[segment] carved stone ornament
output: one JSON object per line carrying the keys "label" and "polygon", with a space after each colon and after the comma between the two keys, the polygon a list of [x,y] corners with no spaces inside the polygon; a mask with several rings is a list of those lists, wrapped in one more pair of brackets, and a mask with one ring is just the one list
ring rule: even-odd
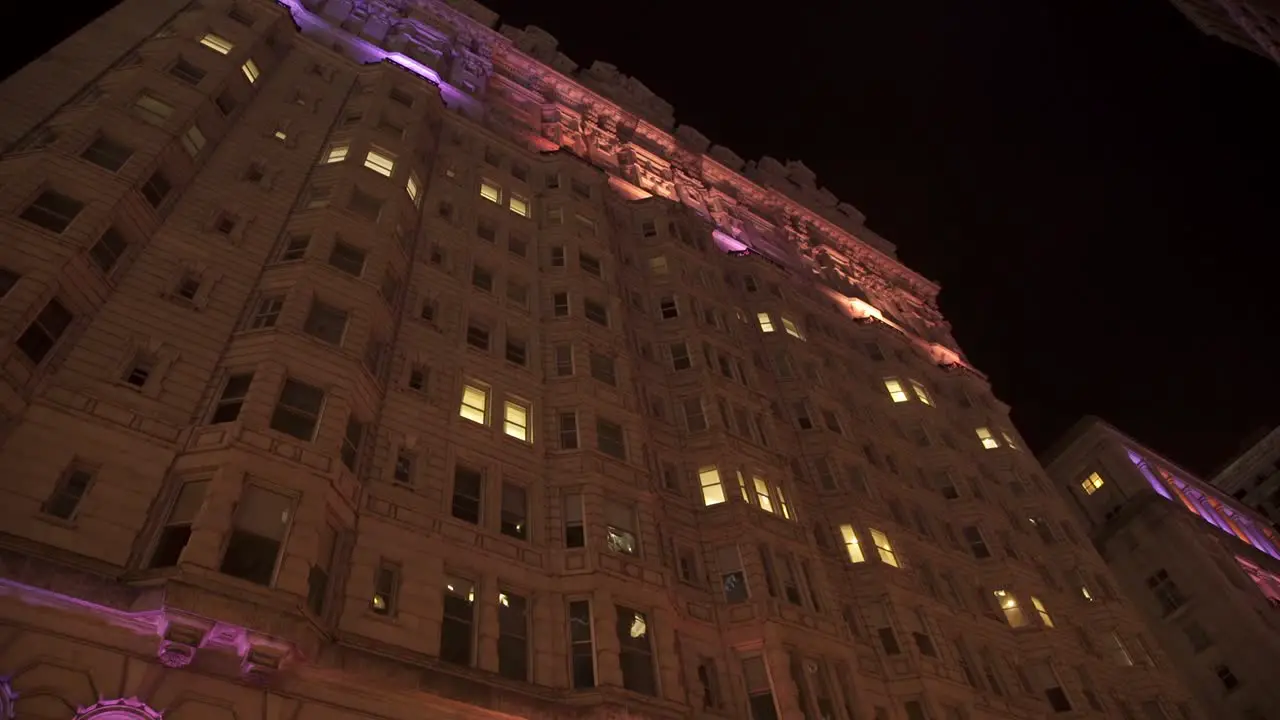
{"label": "carved stone ornament", "polygon": [[102,700],[90,706],[80,708],[73,720],[162,720],[162,713],[153,709],[145,703],[135,698],[122,698],[111,700]]}
{"label": "carved stone ornament", "polygon": [[13,720],[16,716],[16,710],[15,706],[17,698],[17,694],[12,688],[9,678],[0,678],[0,720]]}

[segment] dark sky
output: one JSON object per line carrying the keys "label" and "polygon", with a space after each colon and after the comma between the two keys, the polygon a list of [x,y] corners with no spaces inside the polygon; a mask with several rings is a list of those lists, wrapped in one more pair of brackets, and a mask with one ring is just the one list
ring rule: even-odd
{"label": "dark sky", "polygon": [[[1033,449],[1042,449],[1085,412],[1096,414],[1198,472],[1211,471],[1235,453],[1242,438],[1262,426],[1280,424],[1280,384],[1269,348],[1279,349],[1276,293],[1280,267],[1272,211],[1280,207],[1280,66],[1200,33],[1165,0],[972,0],[855,0],[751,5],[720,0],[648,0],[624,16],[598,0],[488,0],[511,25],[537,24],[559,38],[562,51],[584,66],[596,58],[611,62],[675,105],[677,118],[745,158],[801,159],[825,186],[866,213],[871,227],[897,244],[904,263],[942,284],[941,306],[973,364],[987,373]],[[66,4],[45,3],[48,25],[27,22],[46,47],[82,22]]]}

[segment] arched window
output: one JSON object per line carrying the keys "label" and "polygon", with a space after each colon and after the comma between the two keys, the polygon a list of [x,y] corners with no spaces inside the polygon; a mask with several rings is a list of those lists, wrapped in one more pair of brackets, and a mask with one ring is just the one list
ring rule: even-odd
{"label": "arched window", "polygon": [[90,706],[80,708],[73,720],[162,720],[162,714],[136,698],[121,698],[112,700],[103,700]]}

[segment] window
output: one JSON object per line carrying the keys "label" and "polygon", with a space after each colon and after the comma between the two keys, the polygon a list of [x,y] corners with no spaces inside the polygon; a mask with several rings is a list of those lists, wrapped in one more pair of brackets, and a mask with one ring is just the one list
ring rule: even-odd
{"label": "window", "polygon": [[771,513],[775,512],[773,501],[771,497],[770,487],[767,481],[758,476],[752,476],[752,482],[757,504],[761,509]]}
{"label": "window", "polygon": [[221,394],[215,405],[210,418],[210,423],[214,424],[235,421],[238,417],[253,379],[253,373],[237,373],[229,376],[224,383]]}
{"label": "window", "polygon": [[501,202],[501,188],[497,185],[487,180],[481,180],[480,185],[480,195],[483,199],[496,204]]}
{"label": "window", "polygon": [[530,427],[530,410],[528,404],[523,402],[512,399],[504,402],[504,433],[508,436],[527,443],[532,442]]}
{"label": "window", "polygon": [[748,696],[748,707],[750,714],[750,720],[778,720],[779,716],[775,703],[768,670],[763,656],[754,656],[742,659],[741,663]]}
{"label": "window", "polygon": [[494,282],[492,272],[477,263],[473,268],[471,281],[473,287],[487,293],[492,291]]}
{"label": "window", "polygon": [[1224,664],[1219,664],[1214,669],[1215,673],[1225,689],[1228,691],[1234,690],[1240,684],[1239,681],[1228,666]]}
{"label": "window", "polygon": [[589,361],[591,374],[593,378],[611,386],[617,386],[617,379],[615,358],[591,350],[589,354]]}
{"label": "window", "polygon": [[568,603],[568,623],[570,647],[571,681],[573,689],[585,689],[595,687],[595,673],[594,636],[590,600],[575,600]]}
{"label": "window", "polygon": [[812,419],[810,415],[808,404],[804,401],[798,401],[794,403],[793,408],[796,424],[799,429],[806,430],[811,430],[815,427]]}
{"label": "window", "polygon": [[397,454],[393,466],[392,478],[395,483],[412,486],[414,484],[415,470],[415,458],[408,450],[400,449]]}
{"label": "window", "polygon": [[203,504],[209,482],[205,480],[184,482],[179,489],[177,496],[170,507],[164,524],[157,539],[148,567],[153,569],[172,567],[176,566],[190,537],[192,524]]}
{"label": "window", "polygon": [[235,509],[233,525],[220,568],[221,573],[269,587],[273,582],[284,540],[290,525],[294,503],[290,497],[255,484],[247,484]]}
{"label": "window", "polygon": [[566,548],[581,548],[585,546],[585,530],[583,514],[583,497],[579,494],[569,494],[564,496],[563,504],[565,521],[564,532],[564,542]]}
{"label": "window", "polygon": [[962,534],[971,551],[975,558],[983,559],[991,557],[990,551],[983,537],[979,528],[975,526],[967,526],[962,528]]}
{"label": "window", "polygon": [[416,174],[411,172],[407,177],[405,187],[406,192],[415,206],[419,206],[421,201],[421,181]]}
{"label": "window", "polygon": [[873,528],[869,528],[870,533],[880,561],[894,567],[901,567],[899,559],[888,538],[883,532]]}
{"label": "window", "polygon": [[1016,628],[1025,627],[1028,623],[1027,618],[1023,612],[1015,595],[1004,589],[993,590],[993,594],[999,607],[1004,614],[1006,620],[1011,627]]}
{"label": "window", "polygon": [[303,331],[310,335],[333,345],[340,345],[344,336],[348,317],[347,311],[327,304],[317,300],[313,300],[308,316],[303,324]]}
{"label": "window", "polygon": [[602,273],[602,267],[600,259],[586,252],[579,251],[579,265],[582,270],[593,276],[600,277]]}
{"label": "window", "polygon": [[211,33],[206,33],[199,41],[201,45],[223,55],[226,55],[231,52],[234,46],[230,41],[218,35]]}
{"label": "window", "polygon": [[275,327],[283,307],[284,296],[268,296],[260,298],[250,318],[249,329],[261,329]]}
{"label": "window", "polygon": [[529,672],[528,621],[527,601],[523,596],[501,590],[498,596],[498,637],[497,644],[499,675],[512,680],[527,681]]}
{"label": "window", "polygon": [[550,248],[550,267],[564,267],[566,262],[565,257],[565,250],[563,246],[554,246]]}
{"label": "window", "polygon": [[611,500],[605,500],[606,537],[609,550],[623,554],[634,556],[639,556],[639,546],[638,539],[635,529],[635,512],[633,507]]}
{"label": "window", "polygon": [[483,477],[481,472],[458,464],[455,468],[453,492],[451,503],[451,513],[453,517],[472,524],[480,524],[482,499]]}
{"label": "window", "polygon": [[1156,599],[1163,614],[1167,616],[1186,603],[1186,598],[1178,586],[1170,577],[1165,569],[1161,569],[1147,578],[1146,583]]}
{"label": "window", "polygon": [[63,233],[85,206],[82,202],[66,195],[52,190],[45,190],[20,214],[20,218],[55,233]]}
{"label": "window", "polygon": [[4,298],[16,285],[21,277],[19,273],[4,267],[0,265],[0,298]]}
{"label": "window", "polygon": [[1081,482],[1081,486],[1086,495],[1091,495],[1101,488],[1105,483],[1104,479],[1097,472],[1093,472]]}
{"label": "window", "polygon": [[1050,615],[1041,600],[1035,596],[1031,596],[1030,599],[1035,610],[1040,618],[1042,625],[1048,628],[1053,628],[1054,624]]}
{"label": "window", "polygon": [[260,76],[260,71],[254,60],[250,58],[245,60],[241,67],[242,74],[244,75],[250,84],[255,83]]}
{"label": "window", "polygon": [[183,58],[179,57],[169,69],[169,74],[174,77],[182,81],[191,85],[196,85],[207,75],[206,71]]}
{"label": "window", "polygon": [[360,217],[376,223],[382,213],[382,200],[374,195],[355,187],[351,192],[347,210]]}
{"label": "window", "polygon": [[726,502],[726,496],[718,469],[714,466],[708,466],[698,469],[698,478],[703,502],[706,507]]}
{"label": "window", "polygon": [[502,534],[522,540],[528,539],[529,532],[527,515],[528,507],[527,490],[521,485],[510,483],[503,483],[502,489],[500,515],[500,530]]}
{"label": "window", "polygon": [[665,320],[679,318],[679,309],[677,301],[674,296],[665,296],[659,299],[659,311],[661,319]]}
{"label": "window", "polygon": [[[114,228],[108,228],[89,250],[90,259],[102,272],[109,273],[114,267],[127,249],[128,244],[121,233]],[[0,296],[3,296],[4,287],[0,287]]]}
{"label": "window", "polygon": [[338,532],[327,523],[320,528],[316,563],[311,566],[307,579],[308,589],[306,601],[308,610],[316,616],[323,617],[329,599],[330,581],[338,539]]}
{"label": "window", "polygon": [[620,460],[626,460],[626,449],[624,433],[621,425],[607,419],[597,418],[596,424],[597,444],[597,450]]}
{"label": "window", "polygon": [[386,616],[395,616],[400,582],[400,567],[382,560],[377,570],[375,576],[374,590],[370,606],[371,610],[376,614]]}
{"label": "window", "polygon": [[564,292],[557,292],[552,294],[552,317],[568,317],[570,313],[570,306],[568,293]]}
{"label": "window", "polygon": [[148,93],[143,93],[136,98],[133,106],[144,121],[154,124],[163,124],[172,114],[174,110],[173,106]]}
{"label": "window", "polygon": [[488,352],[490,346],[491,334],[488,328],[478,320],[473,319],[468,322],[465,339],[468,345],[477,349]]}
{"label": "window", "polygon": [[363,163],[364,167],[370,169],[383,176],[390,177],[394,171],[395,163],[395,157],[387,151],[375,146],[368,151]]}
{"label": "window", "polygon": [[999,443],[988,428],[984,427],[979,427],[975,431],[984,449],[994,449],[999,447]]}
{"label": "window", "polygon": [[100,135],[82,152],[81,157],[111,172],[117,172],[133,154],[133,149],[104,135]]}
{"label": "window", "polygon": [[560,450],[571,450],[578,449],[579,444],[576,412],[569,411],[557,413],[557,423],[559,446]]}
{"label": "window", "polygon": [[228,93],[224,91],[215,98],[215,104],[222,115],[227,116],[231,114],[235,110],[238,105],[238,101]]}
{"label": "window", "polygon": [[459,413],[462,418],[481,425],[487,424],[487,417],[489,394],[489,389],[478,385],[464,384],[461,404]]}
{"label": "window", "polygon": [[125,374],[124,379],[125,383],[137,388],[144,388],[155,368],[155,358],[151,355],[147,353],[138,353],[134,358],[128,370]]}
{"label": "window", "polygon": [[513,232],[509,232],[507,238],[507,245],[509,253],[515,256],[522,258],[527,257],[528,246],[528,242],[527,238]]}
{"label": "window", "polygon": [[599,325],[608,327],[608,312],[604,304],[591,299],[584,299],[584,314],[587,319]]}
{"label": "window", "polygon": [[574,367],[572,346],[567,344],[553,346],[555,373],[556,377],[568,377],[574,375]]}
{"label": "window", "polygon": [[529,285],[520,279],[508,277],[506,284],[506,298],[508,302],[517,307],[522,309],[526,309],[528,305],[529,289]]}
{"label": "window", "polygon": [[762,312],[757,313],[757,321],[762,332],[769,333],[774,332],[774,325],[768,313]]}
{"label": "window", "polygon": [[49,301],[32,322],[17,339],[16,345],[31,362],[38,364],[42,362],[71,324],[74,318],[58,299],[54,298]]}
{"label": "window", "polygon": [[530,213],[529,203],[527,199],[518,195],[513,194],[509,197],[508,204],[510,211],[522,217],[529,217]]}
{"label": "window", "polygon": [[349,151],[349,145],[345,144],[337,144],[329,146],[322,158],[321,164],[334,164],[343,162],[347,158]]}
{"label": "window", "polygon": [[665,256],[659,255],[649,259],[649,268],[651,273],[655,275],[666,275],[669,270],[668,262]]}
{"label": "window", "polygon": [[333,267],[354,277],[359,277],[363,270],[365,262],[365,251],[337,239],[332,248],[328,262]]}
{"label": "window", "polygon": [[678,342],[670,345],[670,352],[673,370],[683,370],[690,369],[692,365],[691,357],[686,343],[682,342]]}
{"label": "window", "polygon": [[439,655],[442,661],[465,666],[471,665],[474,627],[474,607],[475,593],[473,583],[468,580],[446,576],[443,597],[443,611]]}
{"label": "window", "polygon": [[52,517],[68,521],[73,519],[94,478],[94,471],[87,466],[74,465],[63,473],[49,496],[42,504],[41,512]]}
{"label": "window", "polygon": [[930,406],[934,405],[933,401],[927,390],[922,384],[915,380],[909,380],[913,391],[917,399],[924,404]]}
{"label": "window", "polygon": [[896,378],[885,378],[884,383],[885,387],[894,403],[900,403],[908,401],[909,398],[900,381]]}
{"label": "window", "polygon": [[690,432],[700,432],[708,429],[709,425],[702,402],[702,398],[698,396],[682,399],[681,405],[685,420],[686,429]]}
{"label": "window", "polygon": [[330,204],[333,186],[325,185],[314,185],[307,189],[305,200],[305,209],[318,209],[326,207]]}
{"label": "window", "polygon": [[590,198],[590,186],[585,182],[575,178],[570,178],[570,188],[572,193],[584,198]]}
{"label": "window", "polygon": [[312,441],[318,423],[325,396],[323,389],[308,385],[293,379],[286,379],[270,421],[270,428],[304,441]]}
{"label": "window", "polygon": [[[206,138],[198,126],[193,124],[186,131],[180,139],[182,145],[185,151],[193,158],[199,155],[206,144]],[[256,182],[262,179],[261,171],[257,169],[258,177],[245,176],[246,178]],[[251,171],[258,167],[257,165],[251,165]]]}
{"label": "window", "polygon": [[340,449],[340,458],[342,462],[348,469],[355,471],[359,459],[360,451],[365,435],[366,425],[357,418],[354,413],[349,416]]}
{"label": "window", "polygon": [[846,524],[840,525],[840,531],[850,562],[855,563],[860,563],[865,562],[866,558],[857,535],[852,525]]}
{"label": "window", "polygon": [[523,367],[527,361],[527,347],[526,342],[522,339],[513,335],[509,330],[505,345],[505,357],[508,362]]}
{"label": "window", "polygon": [[721,578],[721,589],[727,603],[732,604],[742,603],[749,599],[749,591],[738,545],[730,545],[717,549],[716,554],[717,567]]}
{"label": "window", "polygon": [[785,332],[792,337],[803,340],[804,338],[797,325],[793,321],[783,316],[781,319]]}
{"label": "window", "polygon": [[657,695],[657,683],[652,651],[648,630],[646,615],[638,611],[621,606],[615,606],[616,614],[616,634],[620,649],[619,658],[624,689],[650,695]]}

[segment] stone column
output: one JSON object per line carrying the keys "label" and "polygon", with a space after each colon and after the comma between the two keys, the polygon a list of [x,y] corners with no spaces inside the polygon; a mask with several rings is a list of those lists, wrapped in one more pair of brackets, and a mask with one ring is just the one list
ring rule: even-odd
{"label": "stone column", "polygon": [[539,594],[530,598],[529,617],[529,630],[533,651],[531,657],[531,670],[533,681],[537,684],[560,688],[569,686],[567,667],[567,616],[564,599],[561,595]]}
{"label": "stone column", "polygon": [[616,611],[610,594],[603,590],[596,590],[591,597],[597,671],[597,685],[622,687],[622,679],[620,660],[620,645],[617,639],[615,630],[616,620]]}
{"label": "stone column", "polygon": [[476,581],[475,614],[477,624],[476,633],[477,640],[476,657],[476,667],[491,672],[498,672],[498,642],[499,626],[498,607],[499,585],[496,575],[485,574]]}
{"label": "stone column", "polygon": [[676,614],[665,608],[656,608],[652,613],[650,628],[652,646],[657,666],[656,670],[663,698],[682,703],[687,701],[682,673],[683,660],[677,641],[675,628],[678,622]]}

